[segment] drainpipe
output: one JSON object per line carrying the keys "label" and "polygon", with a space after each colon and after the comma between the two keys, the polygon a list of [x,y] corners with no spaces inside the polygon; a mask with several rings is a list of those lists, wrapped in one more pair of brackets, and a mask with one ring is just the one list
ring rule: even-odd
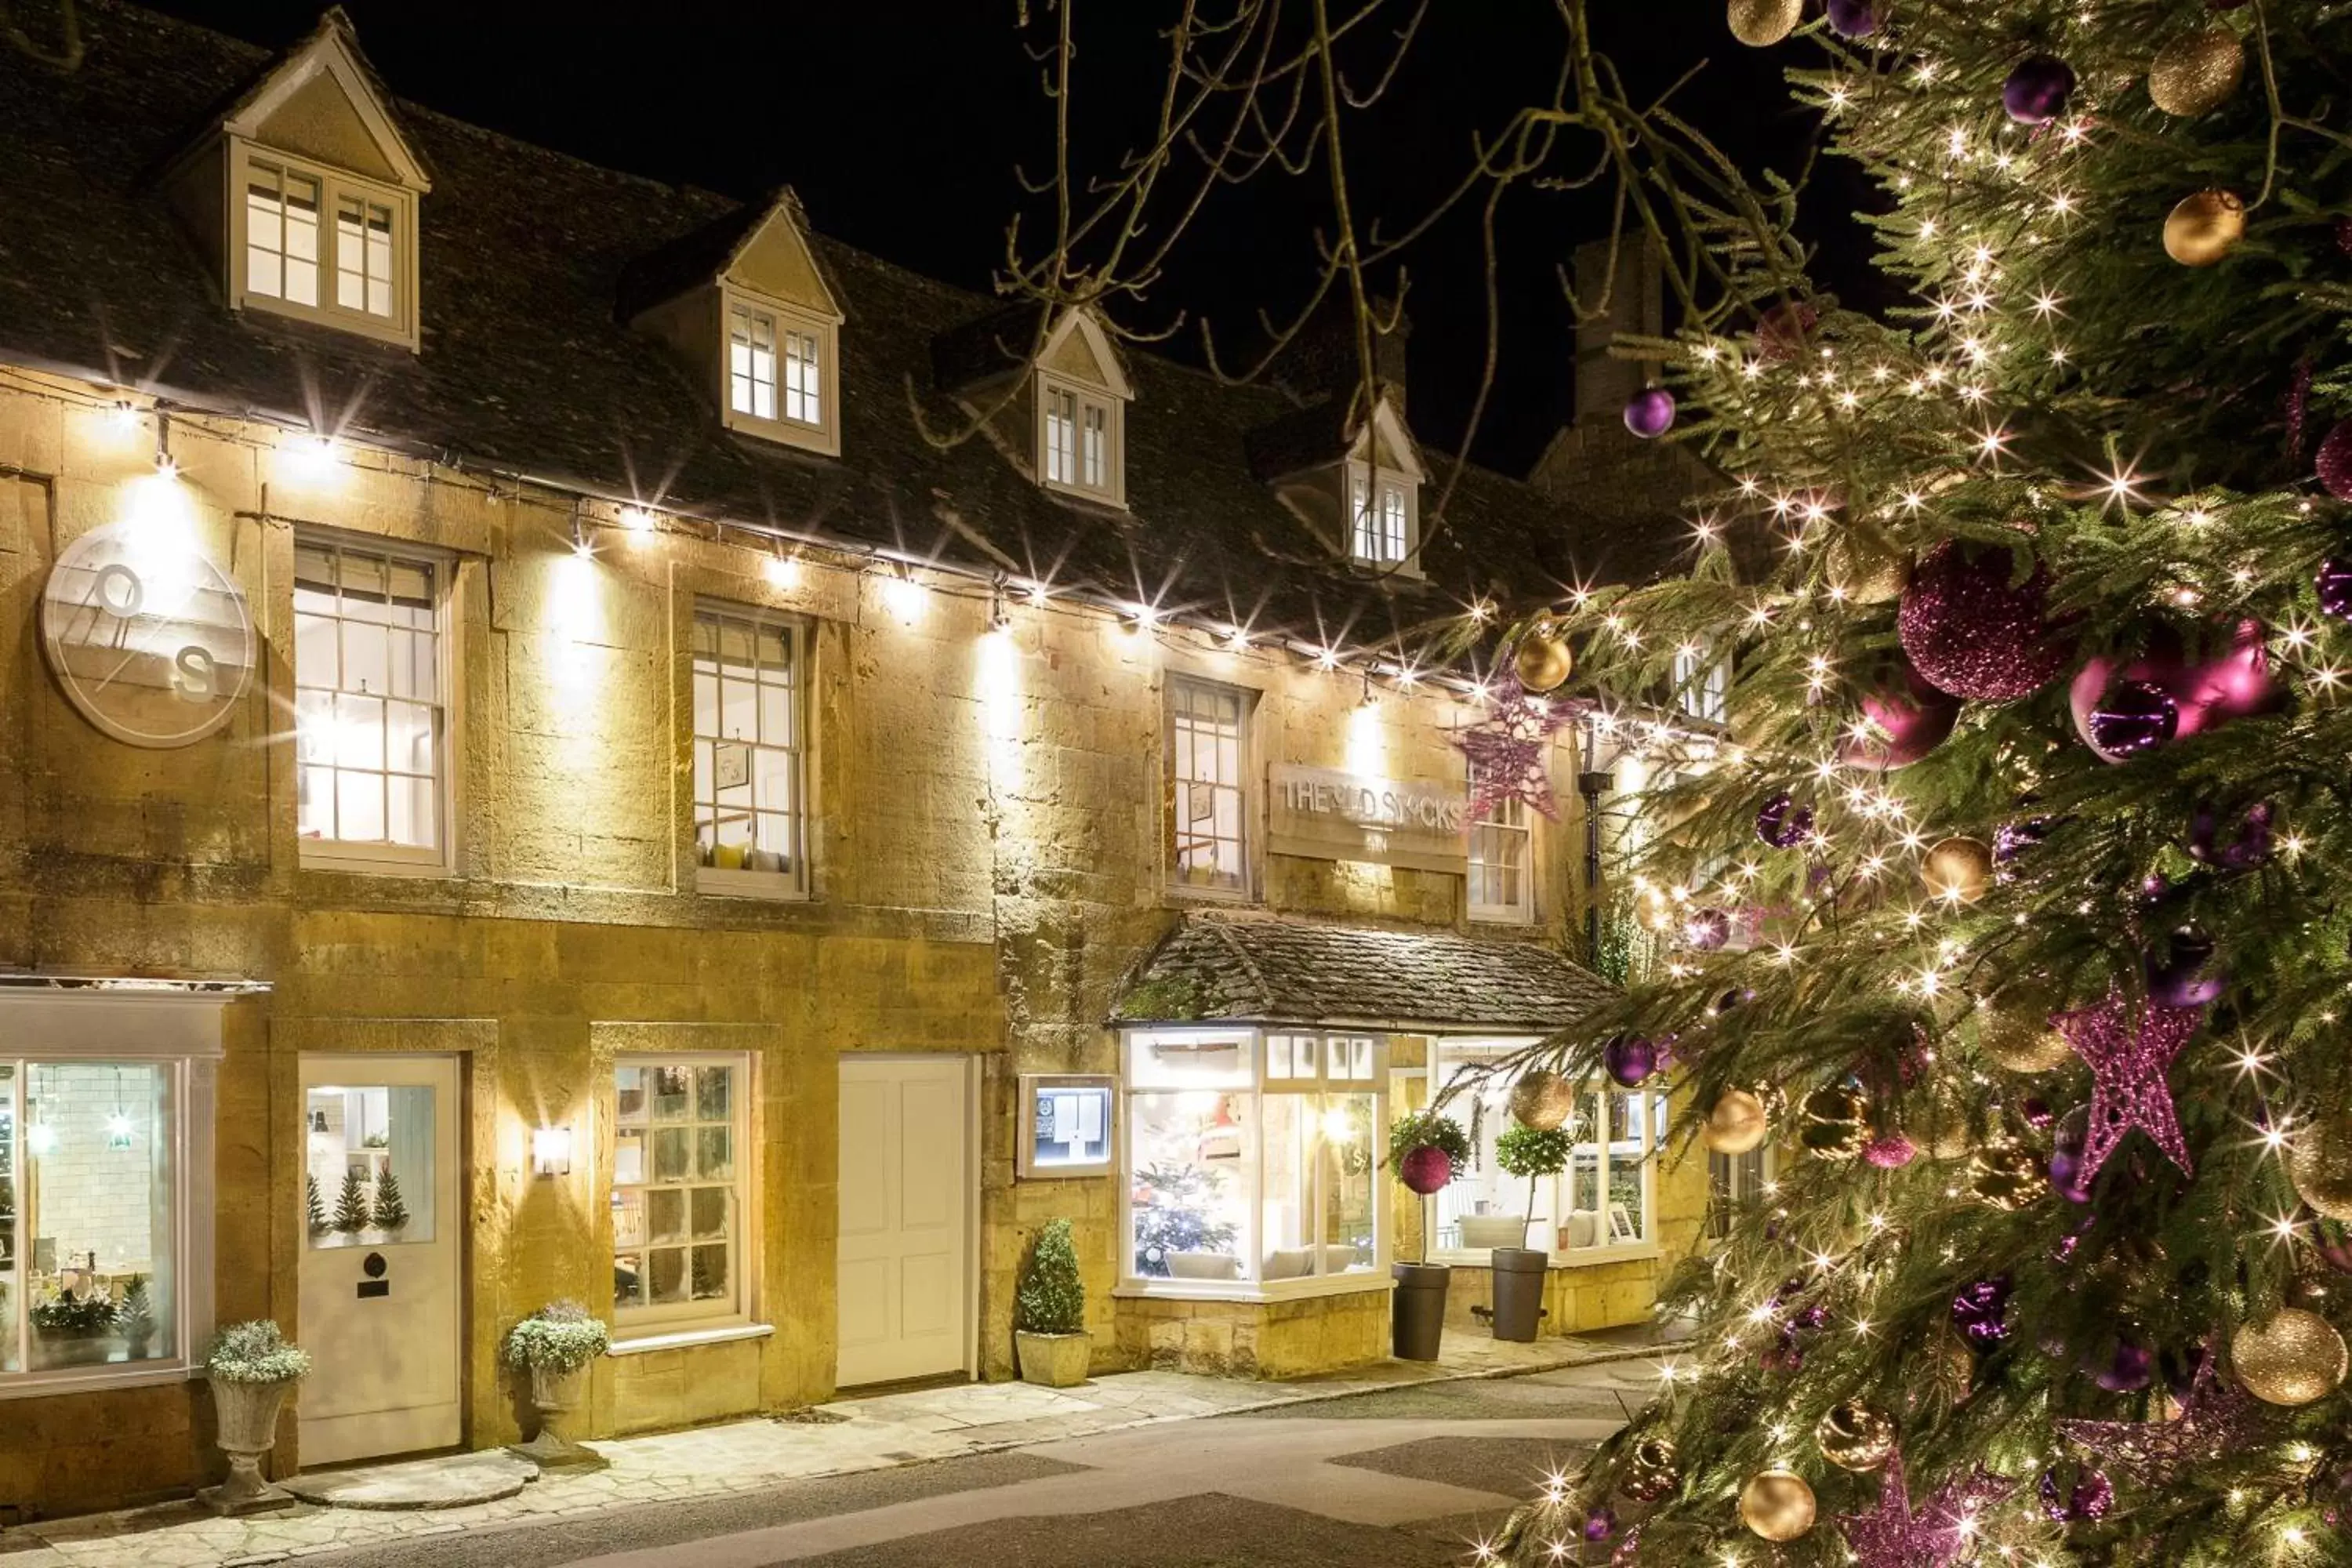
{"label": "drainpipe", "polygon": [[[1602,869],[1602,846],[1600,810],[1601,795],[1614,788],[1613,773],[1587,765],[1577,774],[1577,785],[1583,809],[1584,847],[1586,961],[1589,965],[1598,962],[1601,920],[1598,899]],[[1589,764],[1596,758],[1597,729],[1589,715],[1580,723],[1580,761]]]}

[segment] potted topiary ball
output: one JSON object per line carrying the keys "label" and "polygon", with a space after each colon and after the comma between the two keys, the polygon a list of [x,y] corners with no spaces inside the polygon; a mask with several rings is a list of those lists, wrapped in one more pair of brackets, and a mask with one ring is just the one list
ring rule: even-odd
{"label": "potted topiary ball", "polygon": [[1028,1383],[1056,1388],[1075,1385],[1087,1380],[1092,1346],[1085,1327],[1085,1295],[1068,1218],[1048,1220],[1036,1238],[1017,1290],[1015,1332],[1016,1354],[1021,1377]]}
{"label": "potted topiary ball", "polygon": [[[1391,1168],[1403,1186],[1424,1198],[1443,1189],[1472,1158],[1472,1144],[1457,1121],[1433,1110],[1402,1116],[1391,1123],[1389,1150]],[[1396,1287],[1391,1299],[1391,1351],[1397,1359],[1433,1362],[1439,1359],[1451,1268],[1426,1261],[1426,1228],[1422,1262],[1394,1261],[1391,1269]]]}
{"label": "potted topiary ball", "polygon": [[528,1373],[539,1426],[537,1436],[514,1450],[545,1466],[602,1466],[604,1459],[579,1443],[565,1430],[572,1415],[584,1401],[587,1368],[609,1348],[609,1334],[605,1324],[575,1301],[561,1300],[549,1304],[518,1322],[507,1332],[502,1355],[509,1365]]}
{"label": "potted topiary ball", "polygon": [[198,1498],[217,1515],[241,1514],[289,1506],[293,1497],[261,1478],[258,1462],[273,1447],[277,1425],[286,1396],[310,1369],[309,1354],[286,1342],[275,1321],[265,1320],[235,1324],[220,1331],[206,1357],[205,1367],[216,1413],[218,1445],[229,1458],[229,1476],[221,1485],[201,1490]]}
{"label": "potted topiary ball", "polygon": [[[1540,1303],[1549,1267],[1549,1250],[1520,1247],[1495,1247],[1490,1253],[1493,1274],[1493,1331],[1496,1338],[1532,1342],[1545,1310]],[[1525,1240],[1525,1224],[1533,1220],[1538,1181],[1544,1176],[1555,1176],[1565,1171],[1575,1149],[1572,1133],[1559,1128],[1541,1129],[1514,1122],[1496,1139],[1496,1163],[1505,1173],[1529,1179],[1529,1200],[1520,1236]]]}

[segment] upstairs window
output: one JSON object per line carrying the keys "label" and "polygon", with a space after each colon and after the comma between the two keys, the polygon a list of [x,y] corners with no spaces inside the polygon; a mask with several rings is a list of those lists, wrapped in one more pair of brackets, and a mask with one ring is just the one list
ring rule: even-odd
{"label": "upstairs window", "polygon": [[730,405],[734,412],[764,420],[775,419],[777,400],[776,326],[772,315],[737,305],[730,311]]}
{"label": "upstairs window", "polygon": [[1673,668],[1674,703],[1693,718],[1717,724],[1727,721],[1729,670],[1727,660],[1714,656],[1712,650],[1696,644],[1685,644],[1675,650]]}
{"label": "upstairs window", "polygon": [[773,440],[830,453],[839,449],[832,417],[835,398],[832,383],[837,335],[833,321],[730,289],[726,290],[726,339],[722,393],[729,427]]}
{"label": "upstairs window", "polygon": [[242,202],[236,207],[243,260],[238,303],[404,342],[411,341],[412,200],[408,194],[252,149],[242,158]]}
{"label": "upstairs window", "polygon": [[693,804],[698,867],[696,885],[704,892],[771,897],[800,897],[807,891],[802,628],[797,623],[743,609],[706,605],[696,612],[693,632]]}
{"label": "upstairs window", "polygon": [[1250,697],[1238,688],[1172,677],[1169,683],[1169,752],[1170,860],[1171,882],[1180,889],[1241,894],[1247,891],[1248,753],[1246,728]]}
{"label": "upstairs window", "polygon": [[1495,803],[1484,817],[1471,825],[1468,855],[1468,915],[1472,921],[1525,924],[1533,918],[1532,868],[1532,828],[1527,802],[1513,796]]}
{"label": "upstairs window", "polygon": [[248,166],[247,188],[247,286],[248,292],[310,308],[319,304],[318,273],[321,249],[319,227],[320,182],[256,157]]}
{"label": "upstairs window", "polygon": [[1417,544],[1417,509],[1414,486],[1408,476],[1386,470],[1374,470],[1365,463],[1349,464],[1350,557],[1357,562],[1382,567],[1408,562]]}
{"label": "upstairs window", "polygon": [[1119,449],[1120,422],[1118,399],[1050,379],[1043,382],[1040,398],[1040,468],[1047,486],[1118,503],[1124,494]]}

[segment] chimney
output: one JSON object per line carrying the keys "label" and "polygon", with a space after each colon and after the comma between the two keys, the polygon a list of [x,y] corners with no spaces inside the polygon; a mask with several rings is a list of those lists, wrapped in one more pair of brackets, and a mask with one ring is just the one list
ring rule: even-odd
{"label": "chimney", "polygon": [[1612,279],[1611,272],[1612,241],[1592,241],[1578,247],[1573,257],[1573,281],[1580,309],[1591,311],[1607,292],[1606,310],[1579,327],[1575,363],[1575,422],[1580,426],[1617,421],[1625,404],[1660,372],[1658,362],[1613,359],[1608,353],[1610,342],[1620,333],[1656,338],[1664,331],[1663,268],[1656,242],[1647,233],[1627,234],[1615,242],[1618,258]]}

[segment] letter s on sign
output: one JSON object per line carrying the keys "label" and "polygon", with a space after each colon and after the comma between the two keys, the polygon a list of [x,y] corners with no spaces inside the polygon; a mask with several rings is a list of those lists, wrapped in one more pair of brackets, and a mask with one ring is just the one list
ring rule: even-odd
{"label": "letter s on sign", "polygon": [[216,663],[211,653],[201,646],[190,645],[181,648],[174,657],[173,689],[182,700],[199,702],[210,700],[217,692]]}

